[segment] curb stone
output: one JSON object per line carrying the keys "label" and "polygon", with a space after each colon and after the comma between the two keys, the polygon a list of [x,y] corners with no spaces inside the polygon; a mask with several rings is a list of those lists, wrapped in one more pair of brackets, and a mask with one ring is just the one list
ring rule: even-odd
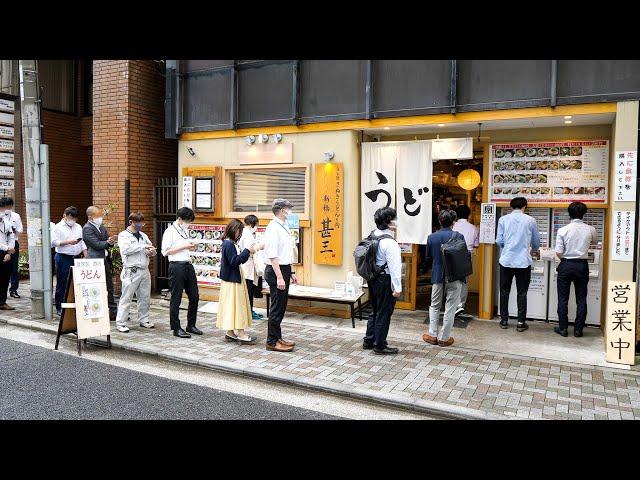
{"label": "curb stone", "polygon": [[[245,366],[232,362],[191,355],[179,355],[161,348],[113,339],[111,347],[144,354],[153,355],[175,362],[193,365],[233,374],[247,376],[268,381],[293,385],[308,389],[360,400],[370,401],[395,407],[425,413],[447,419],[486,420],[495,420],[516,419],[513,417],[485,412],[468,408],[419,399],[409,399],[404,396],[383,392],[374,392],[350,385],[339,385],[325,380],[308,378],[281,371],[275,371],[253,366]],[[57,334],[57,326],[44,324],[31,320],[20,320],[0,316],[0,323],[16,326],[51,334]],[[91,343],[106,347],[106,341],[94,339]]]}

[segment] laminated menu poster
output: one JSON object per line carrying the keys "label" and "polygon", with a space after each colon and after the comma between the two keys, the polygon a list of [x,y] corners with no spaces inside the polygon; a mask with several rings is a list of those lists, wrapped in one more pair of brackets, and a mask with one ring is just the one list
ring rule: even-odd
{"label": "laminated menu poster", "polygon": [[[198,285],[203,285],[216,286],[220,284],[219,272],[220,273],[222,237],[227,225],[209,225],[191,224],[189,227],[189,240],[197,244],[196,251],[189,251],[191,264],[194,266]],[[260,243],[267,228],[258,226],[256,233],[256,242]],[[291,229],[291,233],[294,240],[295,244],[299,245],[299,240],[300,236],[299,229]],[[298,255],[298,259],[293,261],[299,264],[300,260]]]}
{"label": "laminated menu poster", "polygon": [[609,159],[609,145],[607,140],[595,140],[591,141],[577,141],[507,144],[495,144],[490,146],[490,164],[489,189],[491,202],[506,202],[517,196],[524,196],[529,202],[550,203],[566,203],[576,201],[588,203],[605,203],[607,198],[608,167]]}

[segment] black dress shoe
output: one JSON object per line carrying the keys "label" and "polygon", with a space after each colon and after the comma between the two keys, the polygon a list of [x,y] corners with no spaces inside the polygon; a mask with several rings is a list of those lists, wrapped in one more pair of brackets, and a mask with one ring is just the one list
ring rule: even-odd
{"label": "black dress shoe", "polygon": [[529,327],[527,323],[526,322],[520,323],[519,321],[516,326],[516,330],[519,332],[521,332],[527,330]]}
{"label": "black dress shoe", "polygon": [[568,336],[568,331],[565,329],[560,329],[560,327],[554,327],[554,332],[561,335],[561,336],[566,337]]}
{"label": "black dress shoe", "polygon": [[379,349],[374,347],[373,350],[374,354],[381,355],[385,355],[396,354],[399,352],[398,348],[388,347],[382,348],[384,349]]}
{"label": "black dress shoe", "polygon": [[186,328],[186,332],[191,333],[197,335],[203,335],[203,333],[201,330],[194,326],[190,327],[188,327]]}
{"label": "black dress shoe", "polygon": [[509,328],[508,327],[508,320],[501,320],[500,323],[500,328],[505,329]]}
{"label": "black dress shoe", "polygon": [[180,329],[175,330],[173,331],[173,335],[180,338],[191,338],[191,335],[190,335],[180,328]]}
{"label": "black dress shoe", "polygon": [[374,348],[373,344],[365,342],[364,341],[362,346],[364,350],[370,350]]}
{"label": "black dress shoe", "polygon": [[19,294],[15,291],[11,291],[10,294],[11,297],[14,298],[21,298]]}
{"label": "black dress shoe", "polygon": [[581,330],[574,330],[574,337],[582,337],[583,335],[583,331]]}

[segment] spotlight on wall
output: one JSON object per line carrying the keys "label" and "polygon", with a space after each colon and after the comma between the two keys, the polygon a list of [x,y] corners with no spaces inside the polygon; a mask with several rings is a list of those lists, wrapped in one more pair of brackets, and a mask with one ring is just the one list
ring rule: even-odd
{"label": "spotlight on wall", "polygon": [[246,137],[246,141],[248,145],[253,145],[255,143],[256,139],[257,138],[253,135],[251,135]]}
{"label": "spotlight on wall", "polygon": [[278,134],[280,133],[276,134],[273,137],[276,143],[280,143],[281,142],[283,137],[282,134]]}
{"label": "spotlight on wall", "polygon": [[325,162],[329,162],[333,160],[335,155],[333,151],[327,151],[329,152],[324,152],[324,156]]}
{"label": "spotlight on wall", "polygon": [[260,134],[258,137],[258,143],[262,143],[264,144],[268,143],[269,138],[267,134]]}
{"label": "spotlight on wall", "polygon": [[192,147],[187,147],[187,149],[188,153],[192,156],[195,156],[195,152]]}

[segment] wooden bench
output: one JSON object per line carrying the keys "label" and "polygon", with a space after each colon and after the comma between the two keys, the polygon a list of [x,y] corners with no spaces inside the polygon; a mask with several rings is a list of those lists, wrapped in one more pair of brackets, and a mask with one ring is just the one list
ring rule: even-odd
{"label": "wooden bench", "polygon": [[[317,302],[332,303],[345,305],[349,305],[350,309],[350,314],[352,322],[352,328],[355,328],[355,319],[363,320],[363,309],[369,304],[369,300],[361,301],[365,291],[358,293],[354,296],[332,297],[331,294],[332,290],[300,285],[291,285],[289,291],[289,298],[295,300],[303,300]],[[270,290],[264,287],[261,292],[265,295],[267,315],[269,315],[270,305]]]}

